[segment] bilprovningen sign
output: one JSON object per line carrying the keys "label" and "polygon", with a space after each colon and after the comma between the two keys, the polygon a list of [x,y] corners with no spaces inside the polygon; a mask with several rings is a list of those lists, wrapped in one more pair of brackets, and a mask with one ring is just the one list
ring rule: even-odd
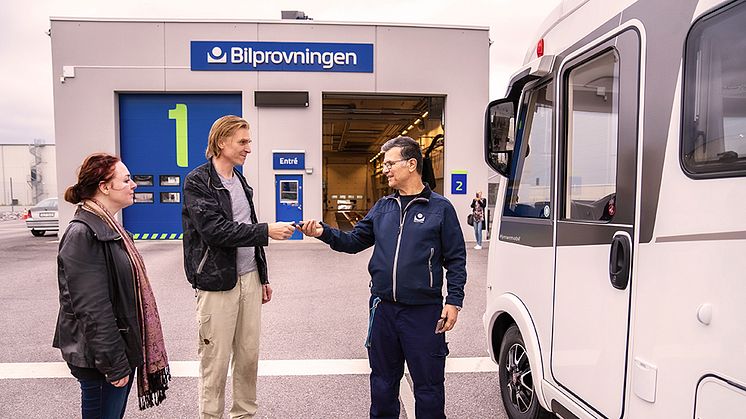
{"label": "bilprovningen sign", "polygon": [[300,71],[323,72],[373,72],[373,44],[337,43],[258,42],[204,41],[191,41],[191,69],[195,71]]}

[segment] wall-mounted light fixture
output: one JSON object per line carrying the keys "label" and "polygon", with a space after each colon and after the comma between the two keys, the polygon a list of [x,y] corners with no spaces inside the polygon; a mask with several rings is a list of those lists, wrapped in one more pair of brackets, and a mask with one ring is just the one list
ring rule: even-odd
{"label": "wall-mounted light fixture", "polygon": [[65,83],[66,79],[69,78],[74,78],[75,76],[75,66],[63,66],[62,70],[62,76],[60,77],[60,81],[61,83]]}

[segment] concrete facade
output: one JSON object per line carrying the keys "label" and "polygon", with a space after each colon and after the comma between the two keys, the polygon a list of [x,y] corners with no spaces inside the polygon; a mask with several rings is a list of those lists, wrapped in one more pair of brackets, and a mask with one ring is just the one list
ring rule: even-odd
{"label": "concrete facade", "polygon": [[[96,151],[119,153],[118,93],[186,93],[241,92],[243,116],[251,125],[253,148],[243,169],[254,191],[260,221],[273,221],[275,217],[274,175],[284,173],[272,169],[272,150],[305,150],[306,168],[313,168],[313,174],[304,173],[304,218],[322,219],[322,94],[329,92],[376,94],[440,95],[445,97],[444,126],[448,141],[443,152],[444,192],[460,213],[466,238],[470,237],[466,217],[475,190],[487,190],[488,170],[483,161],[483,117],[488,98],[488,29],[481,27],[447,27],[380,24],[346,24],[309,21],[134,21],[84,20],[53,18],[51,24],[56,145],[59,164],[57,168],[58,194],[75,181],[75,171],[85,156]],[[192,71],[190,67],[190,42],[196,40],[355,43],[374,44],[374,71],[370,73],[255,71]],[[258,91],[308,91],[310,101],[308,108],[259,108],[254,106],[254,93]],[[468,170],[467,194],[451,195],[450,172]],[[63,226],[70,220],[74,209],[72,205],[60,204],[60,215]]]}

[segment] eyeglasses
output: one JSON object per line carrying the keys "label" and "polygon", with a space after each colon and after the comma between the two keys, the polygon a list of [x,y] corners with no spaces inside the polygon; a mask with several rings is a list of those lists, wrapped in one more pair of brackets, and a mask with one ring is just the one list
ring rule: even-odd
{"label": "eyeglasses", "polygon": [[382,166],[384,170],[391,170],[392,167],[396,164],[403,161],[407,161],[410,159],[399,159],[401,160],[391,161],[387,161],[382,163]]}

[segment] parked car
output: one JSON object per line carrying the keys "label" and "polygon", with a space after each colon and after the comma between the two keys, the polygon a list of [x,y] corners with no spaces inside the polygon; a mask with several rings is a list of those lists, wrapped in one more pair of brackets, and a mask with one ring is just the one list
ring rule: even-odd
{"label": "parked car", "polygon": [[58,198],[54,197],[43,200],[33,207],[29,209],[26,215],[26,225],[31,231],[32,235],[39,237],[44,236],[47,231],[57,232],[59,228]]}

